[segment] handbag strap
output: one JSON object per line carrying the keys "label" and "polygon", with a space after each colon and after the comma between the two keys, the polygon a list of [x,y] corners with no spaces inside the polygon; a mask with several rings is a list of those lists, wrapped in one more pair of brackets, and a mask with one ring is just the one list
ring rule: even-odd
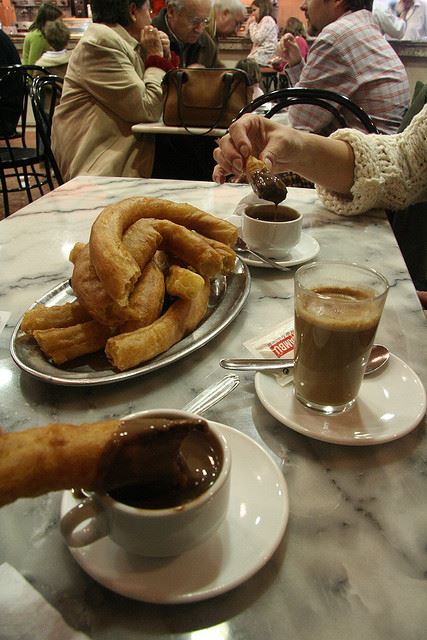
{"label": "handbag strap", "polygon": [[[225,71],[222,78],[223,82],[224,91],[223,95],[222,108],[219,115],[214,124],[200,135],[207,135],[215,128],[222,118],[226,110],[228,101],[231,96],[234,76],[233,72]],[[177,85],[178,107],[178,113],[181,123],[181,125],[188,133],[193,134],[190,128],[184,123],[184,119],[182,113],[182,98],[183,100],[182,90],[184,82],[185,70],[178,69],[176,73]]]}

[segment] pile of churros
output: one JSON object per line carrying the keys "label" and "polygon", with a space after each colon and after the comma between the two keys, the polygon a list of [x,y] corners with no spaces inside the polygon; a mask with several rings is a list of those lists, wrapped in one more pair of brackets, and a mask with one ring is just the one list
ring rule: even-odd
{"label": "pile of churros", "polygon": [[114,368],[120,371],[128,370],[145,362],[164,352],[196,328],[206,315],[210,290],[210,278],[233,271],[236,257],[233,248],[239,232],[235,226],[190,205],[154,198],[132,197],[106,207],[93,223],[88,244],[77,243],[69,254],[73,266],[71,284],[76,300],[67,304],[55,306],[37,305],[25,313],[21,323],[22,331],[32,336],[46,357],[57,366],[81,356],[103,350]]}

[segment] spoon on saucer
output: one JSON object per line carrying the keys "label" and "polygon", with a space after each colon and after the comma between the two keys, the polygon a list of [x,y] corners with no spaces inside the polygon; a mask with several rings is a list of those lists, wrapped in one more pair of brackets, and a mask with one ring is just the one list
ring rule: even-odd
{"label": "spoon on saucer", "polygon": [[[294,359],[272,359],[249,358],[245,359],[221,359],[219,365],[225,369],[240,370],[258,371],[275,370],[281,370],[285,371],[294,366]],[[373,345],[370,354],[364,375],[368,375],[381,368],[388,361],[390,354],[389,350],[384,345]]]}
{"label": "spoon on saucer", "polygon": [[291,269],[288,267],[284,267],[274,260],[263,255],[254,250],[250,249],[244,240],[240,237],[238,237],[234,249],[237,254],[247,253],[251,254],[257,258],[262,262],[266,263],[272,267],[278,269],[282,271],[288,271]]}

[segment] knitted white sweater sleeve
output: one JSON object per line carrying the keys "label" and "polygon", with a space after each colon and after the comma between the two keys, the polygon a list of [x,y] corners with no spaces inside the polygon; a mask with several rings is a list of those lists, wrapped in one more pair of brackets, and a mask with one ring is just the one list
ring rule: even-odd
{"label": "knitted white sweater sleeve", "polygon": [[348,197],[317,186],[319,196],[327,208],[341,215],[353,215],[363,213],[372,208],[402,209],[413,203],[427,200],[427,104],[402,133],[389,136],[371,134],[367,135],[355,130],[343,129],[336,131],[331,137],[343,140],[351,145],[355,158],[355,178],[351,193]]}

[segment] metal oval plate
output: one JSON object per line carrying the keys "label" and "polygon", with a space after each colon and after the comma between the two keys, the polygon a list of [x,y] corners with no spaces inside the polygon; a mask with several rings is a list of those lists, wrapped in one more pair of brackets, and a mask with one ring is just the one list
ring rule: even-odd
{"label": "metal oval plate", "polygon": [[[108,384],[130,379],[152,372],[173,363],[205,345],[227,327],[239,313],[245,302],[250,290],[250,276],[248,268],[240,259],[236,259],[234,271],[226,276],[221,275],[212,280],[210,298],[206,317],[199,327],[167,351],[141,366],[122,372],[117,372],[112,368],[105,355],[101,352],[79,358],[62,366],[57,366],[48,361],[42,353],[34,339],[22,332],[20,328],[22,317],[15,328],[10,343],[10,353],[16,364],[24,371],[45,382],[68,386],[91,386]],[[75,299],[69,281],[65,281],[52,289],[33,304],[30,309],[40,303],[49,306],[64,304]]]}

